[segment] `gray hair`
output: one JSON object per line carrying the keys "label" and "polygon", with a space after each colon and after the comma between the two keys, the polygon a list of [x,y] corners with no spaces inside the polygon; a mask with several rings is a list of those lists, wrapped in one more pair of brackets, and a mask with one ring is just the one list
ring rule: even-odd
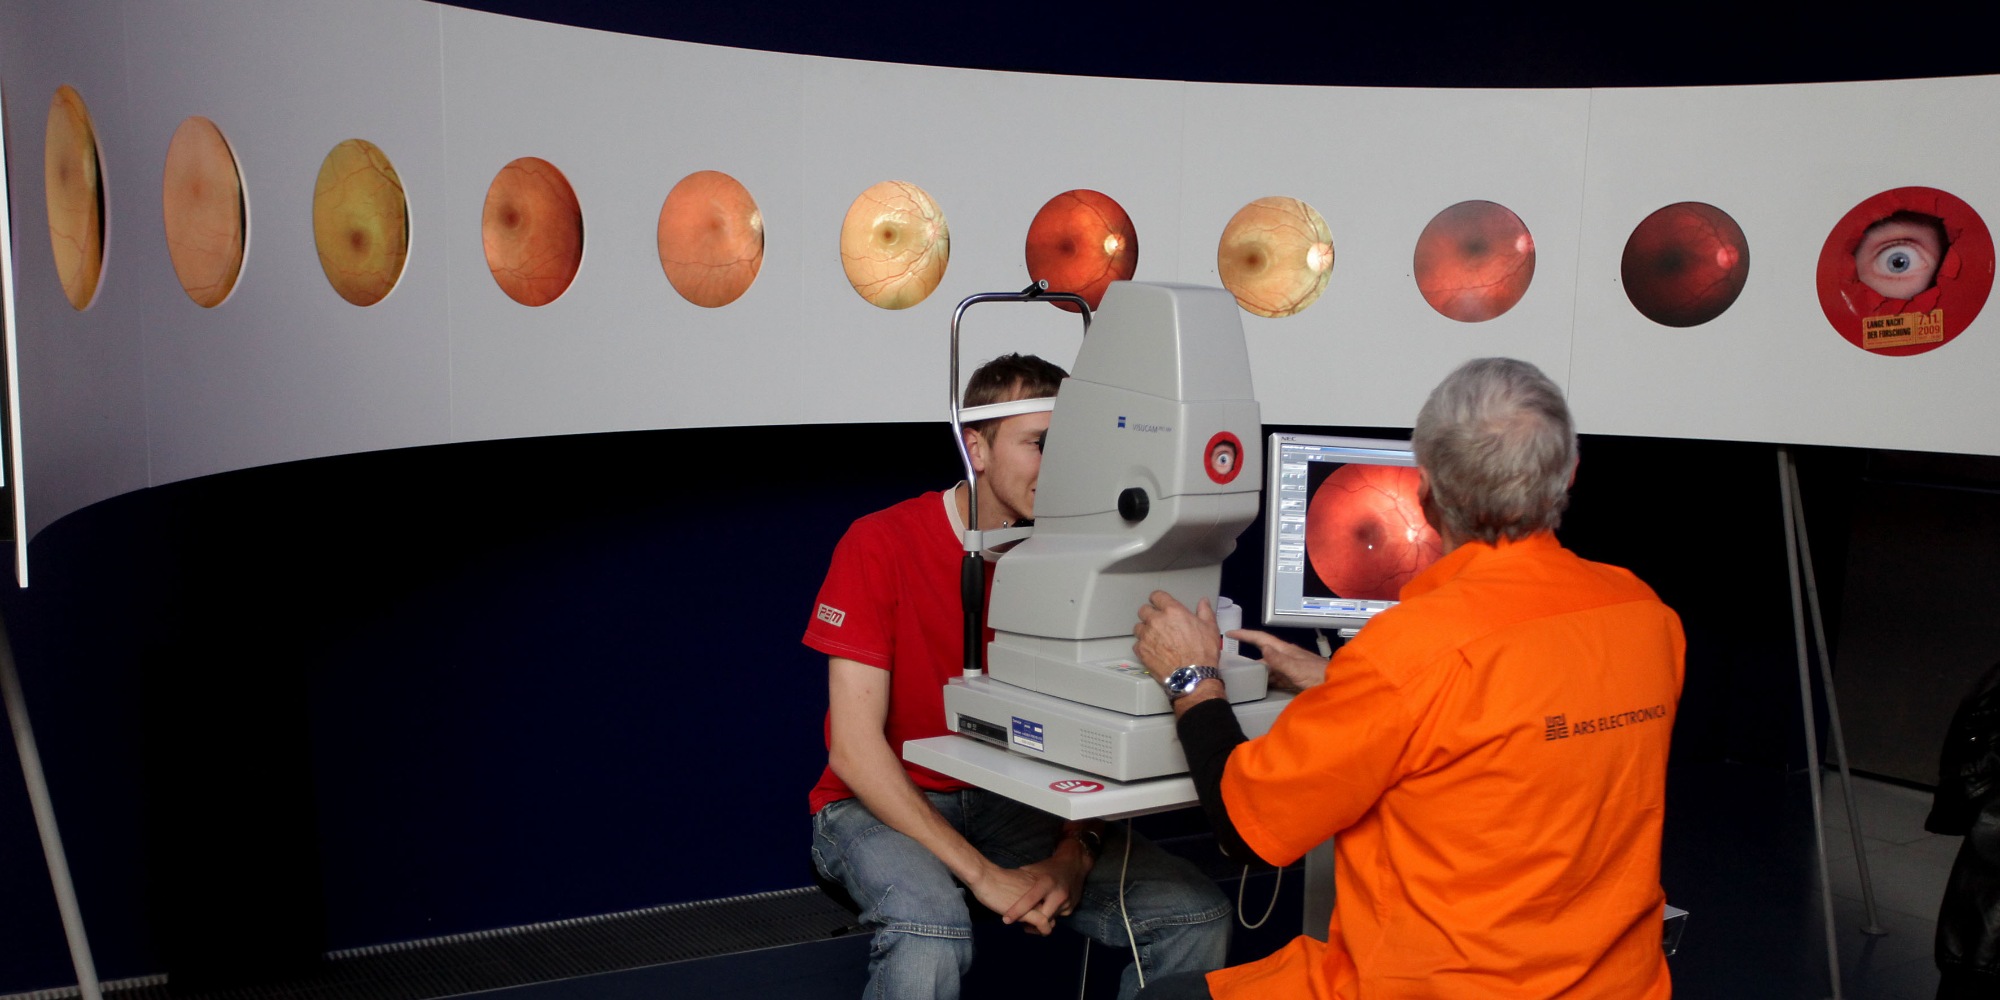
{"label": "gray hair", "polygon": [[1568,488],[1579,454],[1570,412],[1559,388],[1534,365],[1507,357],[1470,360],[1448,376],[1432,392],[1417,418],[1412,439],[1418,464],[1428,474],[1433,505],[1442,521],[1437,527],[1460,540],[1514,540],[1557,527],[1568,500]]}

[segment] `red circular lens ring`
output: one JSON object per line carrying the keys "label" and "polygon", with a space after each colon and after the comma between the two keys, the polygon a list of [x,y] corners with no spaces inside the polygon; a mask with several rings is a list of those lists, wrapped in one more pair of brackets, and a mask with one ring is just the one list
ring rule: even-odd
{"label": "red circular lens ring", "polygon": [[[1204,451],[1204,468],[1209,478],[1217,484],[1225,485],[1231,482],[1239,475],[1243,465],[1244,448],[1237,436],[1227,431],[1221,431],[1209,439]],[[1232,448],[1235,458],[1226,470],[1218,468],[1217,461],[1220,446],[1226,444]]]}
{"label": "red circular lens ring", "polygon": [[[1995,250],[1990,232],[1977,212],[1968,203],[1946,192],[1926,187],[1905,187],[1883,192],[1859,203],[1836,224],[1823,246],[1816,272],[1817,291],[1824,314],[1835,330],[1854,347],[1865,349],[1863,320],[1870,317],[1944,310],[1943,335],[1941,341],[1868,350],[1873,355],[1906,356],[1924,353],[1949,343],[1976,318],[1990,294],[1995,276]],[[1947,245],[1938,269],[1935,285],[1908,300],[1889,299],[1863,283],[1856,274],[1853,257],[1869,227],[1900,211],[1933,216],[1943,223]]]}

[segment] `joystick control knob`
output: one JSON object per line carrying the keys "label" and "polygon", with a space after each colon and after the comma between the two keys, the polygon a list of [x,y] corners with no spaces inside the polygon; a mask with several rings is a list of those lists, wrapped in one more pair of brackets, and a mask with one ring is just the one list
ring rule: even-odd
{"label": "joystick control knob", "polygon": [[1149,512],[1150,504],[1148,496],[1144,489],[1139,487],[1131,487],[1122,491],[1118,497],[1117,508],[1121,517],[1127,521],[1136,523],[1145,519]]}

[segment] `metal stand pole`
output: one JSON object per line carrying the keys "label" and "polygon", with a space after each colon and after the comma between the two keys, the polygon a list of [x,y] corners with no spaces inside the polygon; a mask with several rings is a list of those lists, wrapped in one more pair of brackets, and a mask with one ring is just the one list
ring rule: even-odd
{"label": "metal stand pole", "polygon": [[1842,996],[1831,885],[1823,821],[1823,805],[1819,779],[1820,766],[1800,574],[1800,552],[1788,450],[1781,445],[1777,452],[1778,474],[1783,512],[1799,687],[1803,718],[1817,863],[1821,890],[1828,971],[1833,1000],[1841,1000]]}
{"label": "metal stand pole", "polygon": [[1889,932],[1880,925],[1858,806],[1853,787],[1831,667],[1831,651],[1827,639],[1812,560],[1809,538],[1795,463],[1787,452],[1780,450],[1786,460],[1787,483],[1791,492],[1807,604],[1819,653],[1820,681],[1829,712],[1829,731],[1842,787],[1864,904],[1865,923],[1860,930],[1871,936],[1885,936]]}
{"label": "metal stand pole", "polygon": [[82,1000],[103,1000],[45,779],[26,709],[4,620],[0,620],[0,697],[4,697],[7,712],[70,951]]}

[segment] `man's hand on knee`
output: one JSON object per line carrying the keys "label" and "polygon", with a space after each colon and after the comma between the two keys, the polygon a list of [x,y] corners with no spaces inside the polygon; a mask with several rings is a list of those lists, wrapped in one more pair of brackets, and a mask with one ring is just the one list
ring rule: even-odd
{"label": "man's hand on knee", "polygon": [[[1035,873],[1049,878],[1050,888],[1038,899],[1024,896],[1002,914],[1003,921],[1011,922],[1029,912],[1040,913],[1052,925],[1055,919],[1071,914],[1081,898],[1084,881],[1090,870],[1089,854],[1079,846],[1067,851],[1061,850],[1047,859],[1023,866],[1021,870]],[[1047,934],[1030,926],[1031,933]]]}

